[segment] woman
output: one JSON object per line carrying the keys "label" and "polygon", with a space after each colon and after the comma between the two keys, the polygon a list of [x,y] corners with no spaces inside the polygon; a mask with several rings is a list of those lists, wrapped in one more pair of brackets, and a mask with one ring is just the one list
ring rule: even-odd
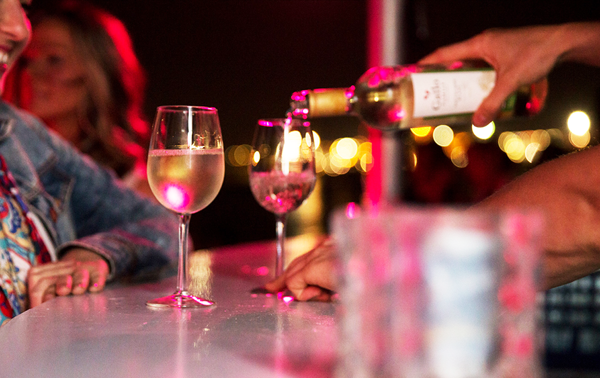
{"label": "woman", "polygon": [[5,91],[6,99],[36,115],[81,151],[89,155],[99,163],[114,170],[129,186],[147,192],[145,176],[149,128],[142,115],[142,107],[145,82],[145,75],[136,57],[127,31],[120,21],[105,11],[83,2],[65,1],[56,6],[42,12],[32,18],[33,35],[30,44],[9,78]]}
{"label": "woman", "polygon": [[[0,326],[24,311],[56,296],[101,291],[106,282],[124,276],[153,274],[173,260],[176,249],[176,218],[165,209],[139,196],[114,180],[113,174],[83,156],[33,116],[0,100]],[[0,0],[0,95],[3,88],[5,76],[14,65],[30,40],[30,25],[24,9],[30,0]]]}

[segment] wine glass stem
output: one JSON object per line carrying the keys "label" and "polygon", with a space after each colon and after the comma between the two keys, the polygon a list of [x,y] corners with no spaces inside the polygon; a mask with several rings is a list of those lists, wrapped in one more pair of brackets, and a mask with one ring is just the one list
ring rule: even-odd
{"label": "wine glass stem", "polygon": [[276,217],[276,225],[277,247],[276,260],[275,269],[276,277],[282,276],[284,269],[284,245],[285,237],[286,219],[286,214],[277,214]]}
{"label": "wine glass stem", "polygon": [[188,288],[188,246],[189,224],[191,216],[190,214],[180,214],[179,233],[179,251],[178,274],[177,292],[187,292]]}

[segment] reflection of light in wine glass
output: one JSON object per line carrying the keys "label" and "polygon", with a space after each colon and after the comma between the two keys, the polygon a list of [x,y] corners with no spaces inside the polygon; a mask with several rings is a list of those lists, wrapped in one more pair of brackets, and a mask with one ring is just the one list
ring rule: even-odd
{"label": "reflection of light in wine glass", "polygon": [[189,201],[189,197],[183,188],[176,185],[166,185],[165,192],[165,197],[168,203],[175,209],[181,209],[188,205]]}
{"label": "reflection of light in wine glass", "polygon": [[297,161],[300,156],[300,147],[302,143],[302,137],[299,131],[294,130],[289,132],[285,138],[283,153],[284,157],[285,157],[286,161],[290,162]]}
{"label": "reflection of light in wine glass", "polygon": [[201,297],[211,297],[212,293],[212,280],[213,274],[211,266],[212,266],[212,254],[207,251],[199,251],[192,254],[189,259],[190,291],[195,295]]}

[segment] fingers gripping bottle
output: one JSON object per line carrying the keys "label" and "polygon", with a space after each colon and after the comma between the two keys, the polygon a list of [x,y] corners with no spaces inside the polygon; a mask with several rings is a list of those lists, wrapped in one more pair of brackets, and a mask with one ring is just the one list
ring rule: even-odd
{"label": "fingers gripping bottle", "polygon": [[[435,126],[440,124],[455,125],[471,125],[472,114],[490,92],[495,84],[496,74],[492,68],[482,61],[460,61],[445,65],[405,65],[390,67],[373,67],[361,76],[354,86],[346,88],[314,89],[292,93],[290,113],[292,117],[306,119],[331,116],[350,115],[357,116],[374,128],[385,130],[394,130],[425,126]],[[542,108],[546,97],[548,84],[546,78],[534,84],[521,87],[506,100],[497,119],[536,115]]]}

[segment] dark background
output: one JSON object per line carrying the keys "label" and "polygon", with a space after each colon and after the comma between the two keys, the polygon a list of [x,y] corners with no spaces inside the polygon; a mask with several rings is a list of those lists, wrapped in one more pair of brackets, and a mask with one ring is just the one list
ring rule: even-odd
{"label": "dark background", "polygon": [[[130,31],[136,51],[148,75],[146,115],[151,119],[157,106],[171,104],[214,106],[218,107],[225,146],[251,143],[256,120],[265,117],[282,117],[287,109],[289,96],[293,91],[321,87],[345,87],[353,84],[366,68],[366,0],[223,0],[213,1],[191,0],[96,0],[92,2],[111,12],[123,21]],[[413,62],[440,46],[465,39],[489,28],[518,26],[599,19],[599,1],[508,0],[500,1],[466,0],[406,0],[405,43],[407,62]],[[192,217],[192,235],[198,248],[271,238],[275,236],[273,215],[258,206],[250,192],[245,169],[227,165],[225,184],[217,199],[204,210]],[[599,82],[597,69],[563,64],[551,74],[548,103],[542,114],[532,120],[500,124],[501,128],[526,129],[563,127],[570,111],[580,109],[590,113],[593,125],[597,124]],[[362,177],[357,172],[335,177],[320,177],[325,211],[320,222],[326,230],[328,212],[347,201],[361,201]],[[357,120],[350,118],[315,120],[312,126],[325,140],[365,133]],[[48,1],[37,0],[36,6],[50,5]],[[497,144],[491,143],[484,148],[498,150]],[[287,235],[298,232],[292,226]],[[519,172],[530,167],[519,167]]]}

